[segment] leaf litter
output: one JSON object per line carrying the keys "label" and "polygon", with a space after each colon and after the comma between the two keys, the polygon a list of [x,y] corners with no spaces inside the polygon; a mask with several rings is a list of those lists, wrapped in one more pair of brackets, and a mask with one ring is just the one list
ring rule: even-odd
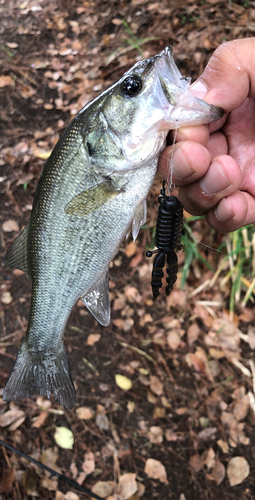
{"label": "leaf litter", "polygon": [[[164,287],[157,303],[153,303],[150,288],[151,264],[144,255],[152,240],[152,232],[156,222],[157,198],[161,184],[157,178],[148,200],[148,219],[136,242],[124,242],[110,269],[110,290],[112,305],[112,323],[106,330],[95,323],[82,305],[77,305],[67,325],[66,343],[73,370],[78,397],[78,407],[72,412],[65,412],[57,405],[41,398],[8,405],[0,399],[0,423],[1,437],[56,470],[87,485],[104,498],[168,498],[169,490],[178,498],[236,499],[236,485],[248,500],[253,498],[254,477],[252,473],[254,437],[254,330],[255,314],[252,300],[244,306],[237,305],[234,317],[228,311],[230,292],[229,281],[218,283],[214,273],[195,261],[190,265],[184,289],[180,289],[180,275],[171,295],[165,300]],[[59,3],[26,1],[22,4],[2,0],[0,10],[3,19],[0,88],[2,115],[1,181],[4,191],[1,218],[1,257],[28,219],[41,169],[67,123],[86,103],[112,83],[137,60],[157,53],[170,43],[174,46],[175,60],[185,76],[197,77],[214,49],[225,40],[253,35],[254,8],[238,2],[205,1],[198,4],[191,2],[153,2],[145,1],[100,3],[75,0],[66,7]],[[8,337],[0,346],[0,374],[2,391],[21,340],[14,332],[25,332],[29,304],[30,284],[25,274],[4,268],[0,284],[0,339]],[[62,493],[58,479],[50,478],[37,467],[31,468],[28,463],[1,449],[0,454],[1,471],[0,488],[7,500],[18,500],[32,494],[44,499],[77,500],[78,495],[68,487]],[[208,230],[204,221],[193,221],[192,230],[198,240],[212,246],[220,246],[223,237]],[[198,250],[216,270],[225,268],[220,257],[199,245]],[[57,446],[54,437],[56,429],[65,429]],[[124,387],[116,383],[116,375],[121,375]]]}

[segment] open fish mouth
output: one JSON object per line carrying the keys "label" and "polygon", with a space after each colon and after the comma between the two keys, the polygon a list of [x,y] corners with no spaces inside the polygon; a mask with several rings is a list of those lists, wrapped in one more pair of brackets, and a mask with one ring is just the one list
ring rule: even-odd
{"label": "open fish mouth", "polygon": [[168,109],[169,113],[168,118],[168,126],[176,128],[187,125],[190,126],[203,124],[218,120],[223,116],[224,112],[222,109],[193,96],[189,91],[191,78],[187,78],[183,77],[175,63],[173,56],[173,51],[171,47],[166,47],[163,51],[154,58],[155,66],[164,94],[168,102]]}

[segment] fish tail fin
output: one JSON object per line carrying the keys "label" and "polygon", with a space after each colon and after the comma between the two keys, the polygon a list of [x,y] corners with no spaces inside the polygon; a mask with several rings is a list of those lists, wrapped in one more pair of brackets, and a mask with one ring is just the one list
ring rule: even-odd
{"label": "fish tail fin", "polygon": [[14,366],[11,372],[3,393],[3,398],[5,401],[18,400],[31,397],[33,395],[41,395],[45,396],[49,399],[51,394],[53,393],[55,400],[61,404],[64,408],[69,409],[75,405],[76,400],[75,395],[75,391],[71,375],[68,358],[66,354],[63,345],[59,351],[35,352],[23,341]]}

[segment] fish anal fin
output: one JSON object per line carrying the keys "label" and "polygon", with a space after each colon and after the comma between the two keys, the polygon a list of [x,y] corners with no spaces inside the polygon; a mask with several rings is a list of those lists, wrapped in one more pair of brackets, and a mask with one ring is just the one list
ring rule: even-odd
{"label": "fish anal fin", "polygon": [[96,186],[82,192],[73,198],[65,207],[65,212],[69,215],[74,215],[82,217],[86,216],[98,209],[108,201],[111,197],[115,196],[121,192],[113,188],[109,182],[101,182]]}
{"label": "fish anal fin", "polygon": [[54,351],[45,351],[41,353],[36,353],[29,349],[25,341],[23,341],[14,366],[11,372],[3,393],[3,398],[5,401],[18,400],[29,398],[34,395],[42,395],[48,398],[53,393],[55,400],[59,402],[64,408],[69,409],[75,405],[76,400],[75,395],[75,391],[71,376],[68,358],[62,346],[58,352]]}
{"label": "fish anal fin", "polygon": [[103,326],[108,326],[110,323],[110,302],[109,291],[108,270],[106,274],[105,272],[96,283],[85,296],[81,297],[81,298],[86,306],[99,323]]}
{"label": "fish anal fin", "polygon": [[140,229],[142,225],[144,225],[146,221],[147,209],[146,199],[145,199],[140,202],[136,209],[135,215],[132,222],[132,233],[133,241],[135,241],[138,235]]}
{"label": "fish anal fin", "polygon": [[28,263],[28,259],[27,240],[28,236],[29,222],[27,225],[19,235],[13,242],[8,249],[4,258],[3,264],[8,267],[16,268],[28,274],[29,275]]}

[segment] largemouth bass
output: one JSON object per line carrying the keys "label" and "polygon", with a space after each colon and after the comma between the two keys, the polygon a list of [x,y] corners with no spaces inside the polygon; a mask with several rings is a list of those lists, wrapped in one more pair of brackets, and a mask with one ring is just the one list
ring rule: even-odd
{"label": "largemouth bass", "polygon": [[66,128],[45,165],[36,190],[31,216],[25,228],[9,248],[5,256],[4,265],[25,271],[32,280],[31,304],[27,330],[5,388],[3,397],[5,401],[22,399],[39,394],[49,397],[53,393],[56,400],[67,409],[75,405],[75,393],[67,357],[63,343],[63,333],[70,313],[77,299],[81,298],[100,324],[107,326],[110,322],[110,305],[108,285],[108,271],[110,262],[117,252],[123,238],[131,229],[134,240],[146,218],[146,198],[156,174],[158,158],[164,146],[168,131],[184,125],[202,124],[219,119],[224,111],[196,98],[188,91],[190,81],[183,78],[175,63],[170,49],[166,48],[159,55],[137,63],[116,83],[84,107]]}

